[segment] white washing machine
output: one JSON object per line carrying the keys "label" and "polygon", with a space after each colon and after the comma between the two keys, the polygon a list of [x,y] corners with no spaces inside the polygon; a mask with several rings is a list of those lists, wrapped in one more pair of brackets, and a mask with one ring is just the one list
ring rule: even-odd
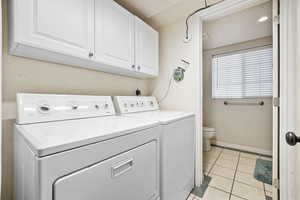
{"label": "white washing machine", "polygon": [[161,195],[161,200],[183,200],[187,198],[194,186],[195,154],[195,118],[193,113],[189,113],[176,111],[169,111],[159,110],[159,106],[155,97],[145,97],[123,96],[118,96],[113,98],[117,110],[122,116],[133,117],[136,119],[155,120],[159,120],[162,127],[162,131],[160,144],[161,154]]}
{"label": "white washing machine", "polygon": [[15,162],[15,190],[16,200],[138,200],[159,200],[159,139],[161,128],[157,120],[134,119],[116,116],[111,97],[95,96],[43,95],[31,94],[17,94],[18,115],[14,138]]}

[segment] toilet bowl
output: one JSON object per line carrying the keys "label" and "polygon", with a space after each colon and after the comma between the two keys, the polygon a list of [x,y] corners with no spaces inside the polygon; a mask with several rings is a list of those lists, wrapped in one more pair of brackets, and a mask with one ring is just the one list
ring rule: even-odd
{"label": "toilet bowl", "polygon": [[207,127],[203,127],[203,151],[210,151],[211,149],[211,141],[216,135],[216,130],[213,128]]}

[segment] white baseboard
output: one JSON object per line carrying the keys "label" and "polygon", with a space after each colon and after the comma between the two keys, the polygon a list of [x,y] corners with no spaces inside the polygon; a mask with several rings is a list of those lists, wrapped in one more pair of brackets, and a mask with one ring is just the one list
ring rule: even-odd
{"label": "white baseboard", "polygon": [[216,141],[215,143],[216,145],[225,147],[239,150],[250,152],[254,153],[261,154],[269,156],[272,156],[272,151],[268,150],[266,150],[258,148],[247,146],[235,144],[225,143],[227,142]]}

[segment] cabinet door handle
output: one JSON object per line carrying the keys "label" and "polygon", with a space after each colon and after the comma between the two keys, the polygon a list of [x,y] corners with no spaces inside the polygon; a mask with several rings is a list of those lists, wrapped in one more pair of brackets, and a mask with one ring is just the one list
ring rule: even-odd
{"label": "cabinet door handle", "polygon": [[89,57],[93,57],[94,55],[94,54],[90,52],[89,55]]}

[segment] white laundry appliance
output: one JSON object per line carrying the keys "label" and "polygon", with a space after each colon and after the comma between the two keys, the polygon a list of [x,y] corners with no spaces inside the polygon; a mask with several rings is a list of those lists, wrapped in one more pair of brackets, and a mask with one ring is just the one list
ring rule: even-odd
{"label": "white laundry appliance", "polygon": [[97,96],[46,95],[30,94],[17,94],[18,114],[14,137],[15,163],[15,188],[16,200],[138,200],[159,200],[159,140],[161,128],[157,120],[134,119],[116,116],[111,97]]}
{"label": "white laundry appliance", "polygon": [[114,97],[114,101],[117,111],[123,116],[132,117],[136,119],[155,120],[159,120],[162,127],[161,140],[160,139],[161,160],[160,165],[161,163],[161,190],[161,200],[183,200],[187,198],[194,186],[195,154],[195,118],[193,113],[189,113],[176,111],[168,111],[160,110],[158,103],[155,97],[116,96],[118,97]]}

